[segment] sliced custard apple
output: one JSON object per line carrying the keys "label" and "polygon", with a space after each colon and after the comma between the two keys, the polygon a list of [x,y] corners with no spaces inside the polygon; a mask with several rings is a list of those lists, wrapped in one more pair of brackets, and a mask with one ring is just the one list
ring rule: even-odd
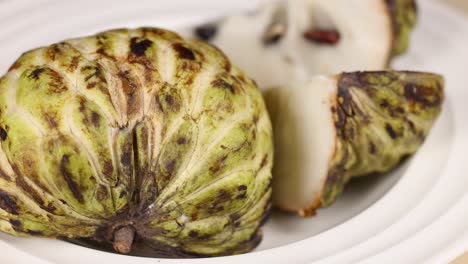
{"label": "sliced custard apple", "polygon": [[314,215],[316,209],[329,206],[341,192],[351,178],[376,173],[386,172],[393,168],[404,158],[415,153],[428,135],[441,110],[443,99],[443,78],[436,74],[417,72],[407,72],[383,71],[381,72],[358,72],[344,73],[334,76],[317,76],[304,83],[297,83],[292,87],[273,88],[265,92],[265,99],[272,118],[275,148],[275,159],[273,171],[273,202],[277,207],[306,216]]}
{"label": "sliced custard apple", "polygon": [[374,70],[382,70],[387,68],[394,57],[405,52],[409,44],[410,33],[416,22],[416,4],[414,0],[293,0],[291,1],[276,1],[260,7],[257,11],[244,14],[237,14],[221,18],[215,22],[181,30],[185,35],[209,41],[221,49],[263,88],[288,85],[293,81],[305,81],[315,74],[333,75],[345,71]]}

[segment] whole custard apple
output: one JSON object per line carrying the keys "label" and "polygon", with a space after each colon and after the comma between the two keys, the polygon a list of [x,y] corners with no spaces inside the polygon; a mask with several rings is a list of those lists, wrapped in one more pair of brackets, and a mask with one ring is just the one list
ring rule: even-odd
{"label": "whole custard apple", "polygon": [[261,240],[261,226],[269,210],[271,197],[271,173],[273,153],[271,124],[262,98],[255,83],[229,62],[221,51],[201,41],[186,41],[173,32],[155,28],[142,28],[133,30],[122,29],[105,32],[93,36],[69,40],[27,52],[18,59],[0,81],[0,230],[16,236],[36,236],[90,241],[103,248],[111,248],[120,253],[133,253],[134,243],[140,243],[154,250],[156,256],[185,257],[236,254],[252,250]]}

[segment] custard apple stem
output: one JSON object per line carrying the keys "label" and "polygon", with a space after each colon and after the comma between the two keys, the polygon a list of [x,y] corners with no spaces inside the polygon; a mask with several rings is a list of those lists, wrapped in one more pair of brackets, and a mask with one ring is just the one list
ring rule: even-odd
{"label": "custard apple stem", "polygon": [[125,226],[115,231],[114,235],[113,248],[118,252],[124,254],[128,254],[131,250],[135,235],[135,230],[133,227],[129,226]]}

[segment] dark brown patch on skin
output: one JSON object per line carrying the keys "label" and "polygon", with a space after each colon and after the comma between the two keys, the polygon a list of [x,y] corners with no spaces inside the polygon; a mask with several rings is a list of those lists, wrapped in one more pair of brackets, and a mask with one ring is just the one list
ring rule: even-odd
{"label": "dark brown patch on skin", "polygon": [[101,116],[97,113],[93,111],[91,114],[91,120],[95,127],[99,127],[100,117]]}
{"label": "dark brown patch on skin", "polygon": [[166,95],[165,98],[166,103],[171,106],[173,105],[174,101],[173,97],[170,95]]}
{"label": "dark brown patch on skin", "polygon": [[260,219],[259,223],[259,227],[262,227],[270,218],[271,213],[272,201],[271,196],[267,204],[265,205],[264,212]]}
{"label": "dark brown patch on skin", "polygon": [[0,178],[2,178],[6,180],[7,181],[11,181],[11,179],[6,173],[1,170],[0,171]]}
{"label": "dark brown patch on skin", "polygon": [[404,108],[400,107],[396,107],[395,109],[395,113],[396,112],[399,114],[404,114],[405,112]]}
{"label": "dark brown patch on skin", "polygon": [[44,203],[43,199],[41,197],[34,188],[27,183],[23,177],[24,176],[17,176],[16,181],[16,185],[32,198],[37,204],[41,206],[41,208],[43,207]]}
{"label": "dark brown patch on skin", "polygon": [[224,89],[228,90],[233,94],[235,94],[235,87],[231,84],[227,83],[225,80],[221,79],[216,79],[210,84],[215,87]]}
{"label": "dark brown patch on skin", "polygon": [[418,139],[422,142],[424,142],[426,138],[426,136],[423,131],[418,131],[417,134]]}
{"label": "dark brown patch on skin", "polygon": [[241,200],[246,198],[246,193],[243,193],[238,195],[237,194],[236,199],[237,199]]}
{"label": "dark brown patch on skin", "polygon": [[70,72],[74,72],[77,68],[80,60],[80,57],[79,56],[75,56],[73,57],[68,69],[69,69]]}
{"label": "dark brown patch on skin", "polygon": [[7,193],[0,190],[0,208],[5,211],[9,213],[14,215],[18,215],[18,210],[19,208],[14,199]]}
{"label": "dark brown patch on skin", "polygon": [[48,57],[51,61],[54,61],[56,58],[56,54],[60,53],[60,51],[59,44],[56,44],[52,45],[48,48],[46,53]]}
{"label": "dark brown patch on skin", "polygon": [[172,174],[174,171],[176,163],[176,160],[171,160],[171,161],[166,163],[165,166],[166,171],[170,174]]}
{"label": "dark brown patch on skin", "polygon": [[33,70],[28,77],[33,79],[37,81],[38,79],[39,81],[39,78],[40,74],[44,72],[46,70],[43,68],[38,68],[34,70]]}
{"label": "dark brown patch on skin", "polygon": [[107,175],[105,176],[110,177],[112,174],[114,170],[113,164],[109,162],[106,162],[104,165],[103,171],[104,175]]}
{"label": "dark brown patch on skin", "polygon": [[179,58],[189,60],[195,60],[196,58],[194,52],[190,49],[184,46],[180,43],[174,43],[173,46],[174,49],[178,55]]}
{"label": "dark brown patch on skin", "polygon": [[197,237],[198,236],[198,232],[194,230],[192,230],[189,232],[189,236],[193,238]]}
{"label": "dark brown patch on skin", "polygon": [[247,190],[247,186],[245,185],[241,185],[236,188],[240,191],[244,191]]}
{"label": "dark brown patch on skin", "polygon": [[119,195],[120,200],[122,198],[126,195],[127,195],[127,192],[125,190],[121,190],[120,194]]}
{"label": "dark brown patch on skin", "polygon": [[99,201],[103,201],[109,198],[109,194],[107,188],[105,186],[101,185],[100,184],[97,188],[96,195],[97,200]]}
{"label": "dark brown patch on skin", "polygon": [[131,146],[129,147],[125,147],[125,148],[122,153],[122,155],[120,160],[121,164],[127,167],[129,167],[131,166],[132,158],[132,151]]}
{"label": "dark brown patch on skin", "polygon": [[194,29],[195,36],[200,39],[207,42],[212,40],[216,35],[218,30],[218,26],[215,24],[205,24]]}
{"label": "dark brown patch on skin", "polygon": [[331,45],[335,45],[339,42],[341,37],[339,32],[334,29],[319,29],[311,28],[303,33],[303,37],[307,40],[318,44]]}
{"label": "dark brown patch on skin", "polygon": [[442,101],[442,99],[440,93],[434,89],[431,88],[413,84],[407,84],[404,88],[404,96],[410,101],[418,103],[424,106],[431,107],[435,107],[440,105]]}
{"label": "dark brown patch on skin", "polygon": [[3,142],[4,141],[6,140],[8,135],[5,129],[4,128],[0,128],[0,138]]}
{"label": "dark brown patch on skin", "polygon": [[45,112],[47,111],[43,112],[43,115],[45,120],[49,126],[51,129],[52,127],[52,129],[57,127],[58,125],[57,121],[55,119],[57,118],[54,116],[49,112]]}
{"label": "dark brown patch on skin", "polygon": [[389,102],[385,99],[381,102],[380,106],[383,108],[387,108],[391,106],[390,105]]}
{"label": "dark brown patch on skin", "polygon": [[130,49],[133,54],[137,56],[141,56],[145,54],[146,50],[151,46],[153,42],[147,39],[145,39],[138,41],[138,38],[132,38],[130,42]]}
{"label": "dark brown patch on skin", "polygon": [[408,119],[406,120],[412,133],[416,134],[417,131],[416,130],[415,124],[410,120]]}
{"label": "dark brown patch on skin", "polygon": [[398,136],[398,135],[391,125],[388,123],[385,124],[385,129],[388,134],[392,139],[396,139]]}
{"label": "dark brown patch on skin", "polygon": [[376,146],[374,142],[370,141],[369,144],[369,153],[371,154],[375,154],[376,152]]}
{"label": "dark brown patch on skin", "polygon": [[225,166],[224,164],[225,160],[229,157],[228,156],[226,153],[224,156],[219,159],[216,163],[216,164],[209,168],[210,172],[213,174],[217,173],[217,172],[222,169],[221,168]]}
{"label": "dark brown patch on skin", "polygon": [[184,137],[179,137],[177,141],[177,142],[179,145],[186,144],[187,143],[187,139]]}
{"label": "dark brown patch on skin", "polygon": [[124,72],[119,72],[118,75],[122,82],[122,87],[125,93],[128,94],[133,94],[135,90],[136,90],[138,86],[133,79],[129,76],[129,72],[127,71],[122,71]]}
{"label": "dark brown patch on skin", "polygon": [[84,78],[85,82],[89,81],[91,78],[96,77],[99,81],[103,82],[107,81],[106,80],[103,74],[101,69],[98,67],[89,66],[85,66],[81,68],[81,71],[86,71],[93,70],[95,71]]}
{"label": "dark brown patch on skin", "polygon": [[69,155],[66,154],[62,156],[62,157],[60,165],[60,171],[63,178],[64,179],[73,195],[79,203],[83,204],[84,203],[84,199],[81,192],[80,192],[78,184],[73,180],[73,176],[71,174],[68,170],[67,167],[69,163]]}
{"label": "dark brown patch on skin", "polygon": [[196,211],[191,214],[191,219],[193,220],[197,220],[198,218],[198,212]]}
{"label": "dark brown patch on skin", "polygon": [[220,190],[218,190],[218,191],[216,199],[215,199],[217,204],[226,202],[231,200],[231,193],[226,190],[222,189]]}
{"label": "dark brown patch on skin", "polygon": [[262,160],[262,161],[260,165],[260,169],[262,169],[267,165],[268,161],[268,155],[265,155]]}
{"label": "dark brown patch on skin", "polygon": [[[50,193],[49,189],[40,181],[36,171],[36,165],[34,161],[30,159],[23,159],[22,161],[24,166],[26,167],[28,172],[29,172],[29,179],[31,179],[38,187],[46,192]],[[22,175],[22,173],[17,166],[13,163],[12,165],[11,163],[12,168],[16,175]],[[56,146],[52,146],[48,149],[52,149]],[[49,141],[48,143],[54,143]]]}
{"label": "dark brown patch on skin", "polygon": [[87,89],[91,89],[95,87],[97,84],[96,82],[90,82],[92,83],[88,83],[86,87]]}
{"label": "dark brown patch on skin", "polygon": [[26,231],[27,233],[32,236],[43,236],[43,233],[41,231],[27,230]]}
{"label": "dark brown patch on skin", "polygon": [[21,221],[14,219],[10,219],[9,222],[12,226],[14,229],[14,230],[18,232],[18,231],[21,232],[21,228],[22,224]]}
{"label": "dark brown patch on skin", "polygon": [[47,73],[51,80],[48,84],[48,90],[52,92],[53,93],[61,93],[67,91],[68,89],[65,85],[62,77],[60,73],[50,69],[47,69]]}

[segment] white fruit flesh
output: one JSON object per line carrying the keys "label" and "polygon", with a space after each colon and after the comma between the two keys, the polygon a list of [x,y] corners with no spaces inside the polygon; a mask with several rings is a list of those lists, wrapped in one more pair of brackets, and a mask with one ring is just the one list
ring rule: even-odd
{"label": "white fruit flesh", "polygon": [[340,41],[335,45],[327,45],[308,42],[301,39],[297,43],[297,48],[301,54],[302,64],[306,67],[309,74],[335,74],[345,71],[368,70],[381,70],[385,68],[391,53],[393,37],[391,20],[385,0],[304,0],[306,1],[290,1],[290,5],[295,9],[297,26],[300,30],[297,35],[309,28],[324,29],[336,29],[340,35]]}
{"label": "white fruit flesh", "polygon": [[[281,3],[272,3],[264,7],[254,14],[234,15],[223,19],[217,27],[217,32],[211,42],[224,51],[230,59],[258,83],[263,88],[274,86],[286,86],[296,81],[307,81],[311,76],[320,74],[329,75],[337,74],[344,71],[371,70],[381,70],[386,68],[391,53],[393,37],[391,19],[385,0],[294,0]],[[285,33],[276,43],[264,44],[263,37],[272,23],[274,15],[282,12],[285,20]],[[335,30],[340,34],[339,42],[332,44],[318,43],[304,38],[304,33],[310,29],[323,30]]]}
{"label": "white fruit flesh", "polygon": [[274,13],[281,8],[281,4],[272,4],[265,7],[253,16],[232,16],[223,21],[213,42],[218,47],[225,52],[227,56],[262,87],[268,87],[276,85],[284,85],[290,83],[293,79],[302,74],[303,69],[291,64],[297,58],[295,50],[294,42],[280,42],[276,44],[265,45],[262,39],[266,30],[271,23]]}
{"label": "white fruit flesh", "polygon": [[273,172],[273,201],[276,206],[285,210],[298,211],[315,206],[320,200],[328,171],[330,159],[334,152],[335,144],[335,131],[331,108],[333,102],[336,97],[337,85],[337,79],[328,77],[318,76],[306,82],[287,87],[268,90],[265,94],[268,109],[272,116],[272,121],[274,130],[275,158]]}

